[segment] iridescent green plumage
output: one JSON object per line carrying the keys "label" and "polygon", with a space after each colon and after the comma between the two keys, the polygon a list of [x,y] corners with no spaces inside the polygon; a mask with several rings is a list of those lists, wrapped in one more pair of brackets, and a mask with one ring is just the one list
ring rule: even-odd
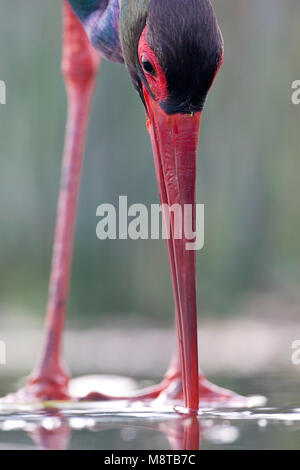
{"label": "iridescent green plumage", "polygon": [[146,23],[149,5],[151,0],[120,0],[121,4],[119,29],[120,27],[120,37],[124,60],[125,63],[134,85],[144,102],[144,98],[141,92],[141,80],[138,73],[139,68],[138,51],[138,43],[141,35]]}

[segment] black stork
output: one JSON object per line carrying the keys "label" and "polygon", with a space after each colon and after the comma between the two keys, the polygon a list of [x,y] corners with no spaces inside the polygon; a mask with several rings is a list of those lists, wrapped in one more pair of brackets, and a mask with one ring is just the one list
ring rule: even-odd
{"label": "black stork", "polygon": [[[71,266],[73,238],[80,176],[90,107],[101,56],[113,62],[124,63],[145,108],[148,131],[151,139],[160,198],[161,202],[170,206],[176,203],[181,205],[190,204],[193,208],[192,220],[195,227],[196,159],[200,122],[207,95],[223,60],[223,39],[210,0],[63,0],[64,16],[64,28],[62,68],[65,79],[68,98],[68,117],[62,173],[46,320],[46,337],[42,358],[29,378],[27,384],[13,399],[30,400],[69,399],[69,375],[61,359],[61,349]],[[198,411],[199,401],[225,403],[235,399],[239,396],[209,383],[198,369],[198,364],[195,251],[187,251],[184,235],[181,240],[174,238],[174,220],[171,218],[171,237],[167,242],[173,288],[178,338],[178,353],[172,361],[167,373],[161,384],[123,398],[130,400],[155,399],[181,403],[189,410]],[[98,393],[92,393],[86,398],[102,400],[112,398]]]}

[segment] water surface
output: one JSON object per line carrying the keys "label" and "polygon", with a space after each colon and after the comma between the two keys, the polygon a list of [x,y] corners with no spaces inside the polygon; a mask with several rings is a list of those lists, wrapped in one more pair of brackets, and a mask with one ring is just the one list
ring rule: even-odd
{"label": "water surface", "polygon": [[[68,406],[61,409],[35,409],[28,407],[14,411],[9,409],[0,411],[0,449],[102,449],[106,450],[147,449],[156,450],[203,449],[300,449],[300,390],[298,378],[283,372],[279,374],[267,373],[261,377],[230,379],[215,378],[216,382],[234,389],[243,394],[260,394],[269,398],[266,406],[246,409],[216,409],[206,408],[201,410],[198,419],[193,419],[177,416],[169,410],[158,410],[154,413],[138,405],[125,412],[100,411],[94,403],[86,407],[80,405]],[[1,379],[1,395],[13,389],[15,381],[11,379]]]}

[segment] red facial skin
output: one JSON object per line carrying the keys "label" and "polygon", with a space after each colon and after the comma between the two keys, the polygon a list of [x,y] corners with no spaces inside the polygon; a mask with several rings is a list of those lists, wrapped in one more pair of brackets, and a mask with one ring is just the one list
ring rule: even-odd
{"label": "red facial skin", "polygon": [[162,69],[159,64],[158,60],[155,54],[149,45],[146,38],[147,30],[147,25],[144,29],[140,38],[138,49],[139,62],[142,64],[142,59],[144,58],[151,63],[155,71],[155,75],[148,73],[145,70],[144,72],[147,82],[157,102],[163,102],[167,97],[168,92],[167,87],[167,80],[165,75]]}

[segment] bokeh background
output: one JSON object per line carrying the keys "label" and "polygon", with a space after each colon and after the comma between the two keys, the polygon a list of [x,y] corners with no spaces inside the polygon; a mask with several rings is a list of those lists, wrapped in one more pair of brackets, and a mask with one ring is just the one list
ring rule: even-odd
{"label": "bokeh background", "polygon": [[[225,42],[224,64],[209,96],[203,119],[199,147],[198,182],[198,202],[206,205],[205,247],[198,255],[198,279],[197,283],[202,354],[207,368],[214,372],[254,370],[282,361],[287,368],[290,364],[291,343],[297,336],[300,301],[300,183],[300,108],[291,103],[291,83],[299,78],[300,4],[298,0],[213,0]],[[67,355],[77,371],[108,370],[141,374],[151,370],[162,371],[173,344],[173,304],[167,255],[164,241],[99,241],[96,237],[96,207],[103,202],[117,204],[119,195],[128,195],[128,203],[157,203],[158,199],[151,148],[146,129],[143,108],[123,67],[103,61],[94,100],[81,188],[68,318]],[[40,344],[47,293],[66,113],[66,96],[60,69],[61,47],[61,2],[41,0],[0,0],[0,78],[7,84],[7,104],[0,106],[0,335],[8,344],[8,363],[5,371],[26,371]],[[114,343],[117,352],[115,359],[108,358],[105,352]],[[144,367],[137,362],[143,352],[145,357]],[[127,366],[122,367],[122,349]],[[90,355],[83,345],[90,345]]]}

